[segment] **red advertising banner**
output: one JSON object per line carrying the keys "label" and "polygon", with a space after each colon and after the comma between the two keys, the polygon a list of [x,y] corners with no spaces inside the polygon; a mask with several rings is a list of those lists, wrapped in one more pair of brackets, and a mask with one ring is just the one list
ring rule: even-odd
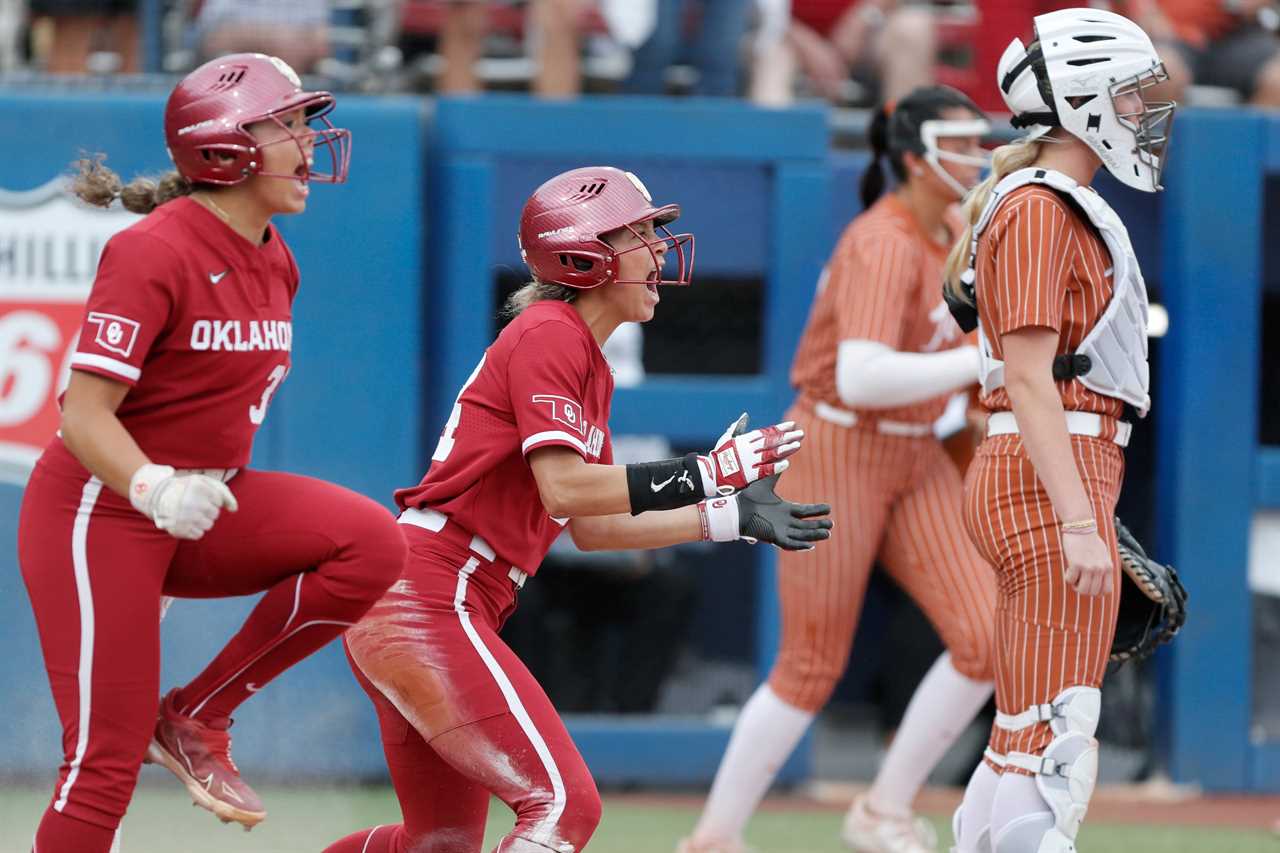
{"label": "red advertising banner", "polygon": [[83,308],[103,246],[110,236],[138,219],[136,215],[118,210],[105,211],[80,204],[69,196],[61,179],[31,191],[17,193],[0,190],[0,480],[24,483],[35,460],[57,428],[59,418],[57,398],[67,381],[70,354],[74,349],[83,314]]}

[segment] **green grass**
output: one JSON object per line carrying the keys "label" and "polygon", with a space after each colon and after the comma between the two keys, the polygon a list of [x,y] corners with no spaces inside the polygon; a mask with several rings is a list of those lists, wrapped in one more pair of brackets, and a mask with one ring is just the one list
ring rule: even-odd
{"label": "green grass", "polygon": [[[139,790],[123,827],[123,853],[318,853],[330,842],[364,826],[399,821],[397,804],[389,788],[320,789],[268,788],[261,791],[272,816],[249,834],[232,825],[223,825],[205,811],[192,808],[184,793],[175,787],[145,787]],[[1086,824],[1078,841],[1081,853],[1280,853],[1280,841],[1262,832],[1202,827],[1174,827]],[[593,853],[668,853],[694,823],[699,803],[695,800],[667,807],[606,797],[604,819],[588,849]],[[747,840],[762,853],[841,853],[838,835],[841,816],[837,812],[765,810],[753,820]],[[0,787],[0,852],[21,853],[29,849],[31,835],[49,796],[44,790]],[[487,851],[511,825],[510,812],[496,801],[490,811]],[[951,840],[945,818],[934,819],[944,851]]]}

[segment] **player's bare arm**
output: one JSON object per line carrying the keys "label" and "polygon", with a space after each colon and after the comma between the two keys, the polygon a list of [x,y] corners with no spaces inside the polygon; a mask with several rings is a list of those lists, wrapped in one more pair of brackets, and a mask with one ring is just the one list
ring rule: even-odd
{"label": "player's bare arm", "polygon": [[128,384],[81,371],[72,371],[62,406],[60,429],[63,441],[79,461],[96,477],[121,496],[128,496],[130,479],[135,471],[150,461],[115,414],[129,390]]}
{"label": "player's bare arm", "polygon": [[[1021,430],[1023,443],[1040,479],[1044,484],[1059,520],[1067,524],[1083,522],[1094,518],[1094,511],[1076,466],[1062,401],[1052,378],[1052,364],[1058,346],[1059,332],[1045,327],[1026,327],[1003,335],[1001,339],[1006,363],[1005,381],[1014,415]],[[1092,595],[1111,592],[1114,563],[1110,551],[1097,534],[1096,523],[1093,529],[1086,527],[1079,533],[1067,528],[1063,529],[1063,546],[1068,562],[1066,578],[1081,594]]]}
{"label": "player's bare arm", "polygon": [[695,505],[673,510],[632,516],[629,512],[602,516],[586,516],[574,518],[568,524],[575,546],[584,551],[661,548],[702,539],[699,509]]}
{"label": "player's bare arm", "polygon": [[604,516],[630,512],[631,508],[627,487],[625,466],[593,464],[588,463],[574,450],[559,446],[551,446],[530,451],[528,458],[544,508],[551,516],[561,518],[576,518],[584,516]]}

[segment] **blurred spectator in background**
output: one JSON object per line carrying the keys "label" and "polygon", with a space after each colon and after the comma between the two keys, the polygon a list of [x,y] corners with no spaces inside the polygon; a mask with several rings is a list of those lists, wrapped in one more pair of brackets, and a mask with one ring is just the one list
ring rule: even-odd
{"label": "blurred spectator in background", "polygon": [[20,62],[22,53],[21,46],[26,16],[26,0],[0,0],[0,73],[16,69]]}
{"label": "blurred spectator in background", "polygon": [[226,53],[259,52],[279,57],[300,73],[313,71],[317,62],[329,55],[328,28],[330,9],[329,0],[203,0],[196,14],[195,24],[201,55],[207,60]]}
{"label": "blurred spectator in background", "polygon": [[932,82],[936,49],[934,21],[928,6],[893,0],[792,0],[792,19],[781,50],[771,52],[757,63],[752,97],[759,102],[777,105],[789,103],[795,69],[803,72],[820,95],[838,104],[849,100],[851,77],[863,82],[869,100],[896,101],[912,89]]}
{"label": "blurred spectator in background", "polygon": [[1275,32],[1280,16],[1274,0],[1127,0],[1115,3],[1116,10],[1129,16],[1150,33],[1170,75],[1170,95],[1177,99],[1189,85],[1213,86],[1230,89],[1255,106],[1280,107],[1280,40]]}
{"label": "blurred spectator in background", "polygon": [[454,0],[446,4],[446,16],[439,37],[439,52],[445,63],[443,72],[438,82],[438,90],[444,94],[466,94],[480,91],[482,87],[474,65],[483,55],[488,26],[489,3],[472,0]]}
{"label": "blurred spectator in background", "polygon": [[[532,42],[532,51],[537,67],[532,86],[534,95],[551,98],[573,97],[581,91],[578,24],[585,0],[530,0],[526,39]],[[440,34],[440,52],[446,66],[437,87],[442,94],[462,94],[478,92],[483,88],[474,65],[482,57],[489,26],[489,8],[493,3],[480,0],[448,0],[445,21]]]}
{"label": "blurred spectator in background", "polygon": [[743,43],[754,0],[628,0],[636,15],[646,15],[652,22],[652,28],[634,53],[632,72],[622,86],[624,91],[634,94],[660,95],[666,92],[666,75],[668,67],[682,59],[690,62],[699,72],[691,94],[730,97],[738,95]]}
{"label": "blurred spectator in background", "polygon": [[117,72],[134,72],[138,70],[139,32],[135,0],[31,0],[33,54],[43,60],[44,70],[54,73]]}

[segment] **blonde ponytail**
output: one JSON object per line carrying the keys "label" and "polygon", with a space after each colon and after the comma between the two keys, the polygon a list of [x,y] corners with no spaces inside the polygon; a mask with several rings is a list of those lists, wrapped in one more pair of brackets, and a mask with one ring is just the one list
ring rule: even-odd
{"label": "blonde ponytail", "polygon": [[960,276],[968,269],[974,228],[991,195],[996,184],[1011,173],[1029,166],[1039,158],[1044,139],[1030,140],[1023,139],[997,148],[993,154],[991,174],[966,195],[962,209],[968,225],[951,250],[944,268],[944,288],[950,297],[957,301],[976,307],[973,296],[961,285]]}
{"label": "blonde ponytail", "polygon": [[500,312],[500,317],[505,320],[512,320],[535,302],[550,300],[571,303],[577,299],[578,290],[558,283],[533,280],[513,292],[507,299]]}
{"label": "blonde ponytail", "polygon": [[126,209],[137,214],[147,214],[159,206],[178,197],[190,194],[194,188],[192,183],[175,171],[171,171],[154,180],[146,177],[137,177],[127,185],[123,184],[118,174],[104,165],[105,155],[99,154],[77,160],[72,165],[75,170],[71,188],[73,194],[86,203],[101,207],[109,207],[115,199],[119,198]]}

